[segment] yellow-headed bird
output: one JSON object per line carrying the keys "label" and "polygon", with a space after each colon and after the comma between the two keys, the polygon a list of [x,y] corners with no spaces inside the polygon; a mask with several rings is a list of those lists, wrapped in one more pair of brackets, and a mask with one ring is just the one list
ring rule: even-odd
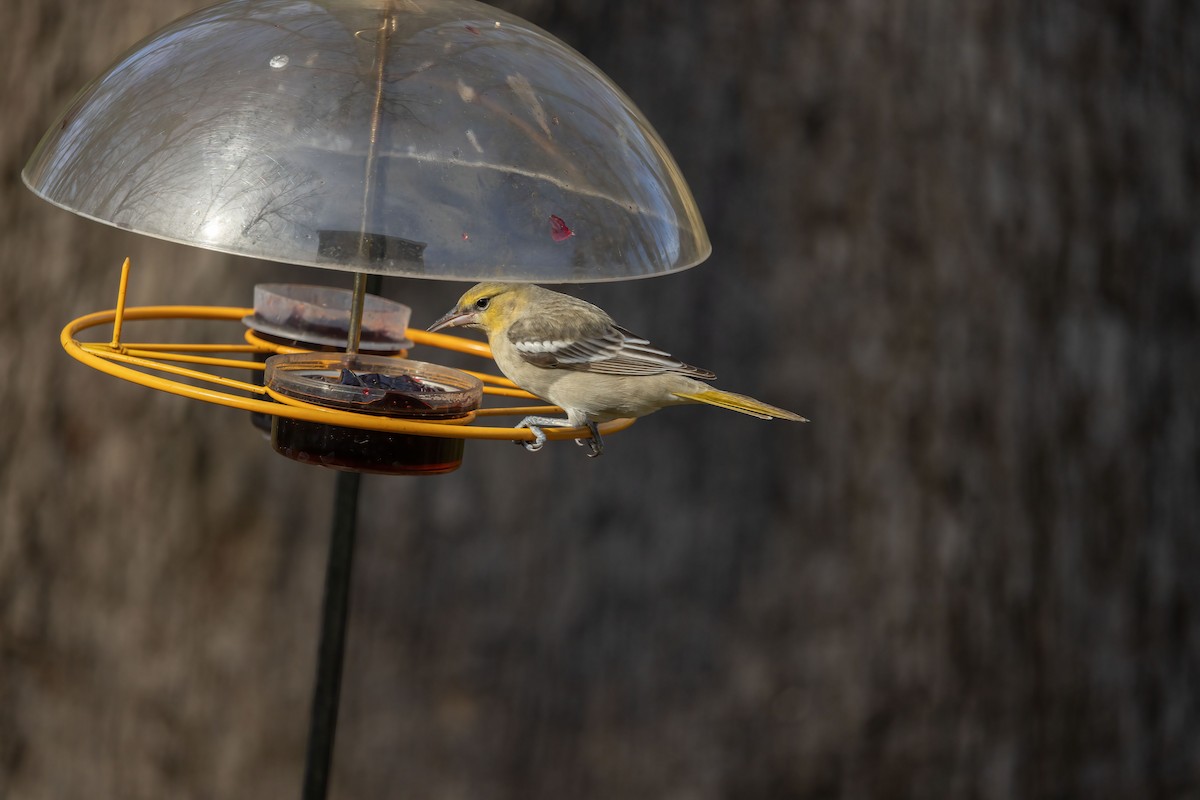
{"label": "yellow-headed bird", "polygon": [[617,324],[601,308],[579,299],[530,284],[489,282],[476,285],[462,296],[456,306],[428,329],[432,331],[459,326],[479,328],[487,334],[493,357],[501,372],[519,387],[565,410],[566,419],[529,415],[516,426],[530,428],[536,439],[524,446],[535,452],[547,441],[541,427],[586,427],[591,431],[590,456],[601,455],[603,446],[597,423],[619,418],[641,417],[668,406],[695,403],[710,404],[764,419],[781,419],[806,422],[806,418],[743,395],[717,390],[702,382],[714,379],[714,373],[683,363]]}

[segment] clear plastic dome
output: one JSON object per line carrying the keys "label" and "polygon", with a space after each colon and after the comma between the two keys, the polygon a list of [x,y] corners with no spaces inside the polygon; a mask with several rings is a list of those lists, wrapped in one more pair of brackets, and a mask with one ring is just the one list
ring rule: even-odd
{"label": "clear plastic dome", "polygon": [[711,248],[694,200],[668,149],[633,103],[589,61],[547,33],[512,15],[470,0],[232,0],[182,18],[138,45],[82,91],[42,140],[22,175],[32,190],[52,203],[99,221],[148,235],[258,258],[359,272],[466,280],[515,279],[549,282],[586,282],[641,277],[689,268],[706,258]]}

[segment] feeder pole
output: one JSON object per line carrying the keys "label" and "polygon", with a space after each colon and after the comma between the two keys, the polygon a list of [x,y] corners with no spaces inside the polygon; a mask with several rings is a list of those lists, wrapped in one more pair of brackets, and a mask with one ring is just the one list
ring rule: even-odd
{"label": "feeder pole", "polygon": [[[361,476],[359,472],[337,473],[331,535],[326,574],[316,677],[313,695],[302,798],[306,800],[326,800],[333,758],[344,656]],[[382,116],[383,85],[389,41],[395,25],[393,8],[390,1],[384,9],[378,32],[374,65],[375,92],[365,164],[361,225],[358,245],[360,261],[370,260],[370,221],[374,208],[378,142]],[[359,350],[366,293],[380,291],[381,276],[355,272],[346,353],[355,355]]]}
{"label": "feeder pole", "polygon": [[338,472],[336,485],[332,531],[327,565],[316,678],[313,695],[302,800],[322,800],[326,797],[337,721],[348,612],[350,580],[355,536],[360,474],[352,472]]}

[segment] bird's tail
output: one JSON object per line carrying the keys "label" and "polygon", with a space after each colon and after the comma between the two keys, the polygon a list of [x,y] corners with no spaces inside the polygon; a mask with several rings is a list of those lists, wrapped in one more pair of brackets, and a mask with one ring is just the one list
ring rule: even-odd
{"label": "bird's tail", "polygon": [[675,396],[687,400],[711,405],[735,411],[762,419],[782,419],[807,423],[809,420],[797,414],[762,402],[744,395],[713,389],[705,389],[697,392],[674,392]]}

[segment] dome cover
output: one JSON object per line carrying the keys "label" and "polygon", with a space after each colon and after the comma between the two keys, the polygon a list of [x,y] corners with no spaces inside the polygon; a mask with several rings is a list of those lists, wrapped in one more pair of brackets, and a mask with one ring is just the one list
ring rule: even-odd
{"label": "dome cover", "polygon": [[580,282],[642,277],[691,267],[708,256],[710,245],[691,193],[665,145],[633,103],[591,63],[549,34],[509,14],[472,0],[231,0],[180,19],[139,44],[81,92],[44,137],[22,175],[28,186],[46,200],[87,217],[147,235],[257,258],[368,273],[466,280],[491,279]]}

